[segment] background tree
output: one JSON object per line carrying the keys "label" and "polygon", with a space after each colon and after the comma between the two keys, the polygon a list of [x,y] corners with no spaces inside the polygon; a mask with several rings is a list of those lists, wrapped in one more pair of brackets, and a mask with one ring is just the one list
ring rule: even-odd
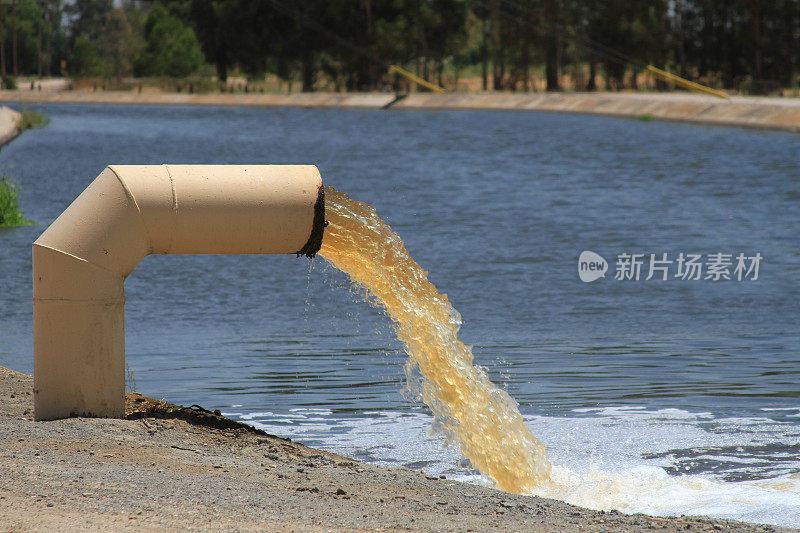
{"label": "background tree", "polygon": [[154,3],[149,10],[144,27],[144,48],[140,54],[136,56],[134,73],[139,76],[159,76],[184,77],[194,73],[202,66],[205,60],[198,41],[193,30],[177,18],[171,15],[164,6],[159,3]]}
{"label": "background tree", "polygon": [[800,68],[800,0],[572,0],[302,0],[0,0],[0,74],[61,75],[61,61],[66,60],[69,73],[75,76],[125,77],[131,74],[185,77],[206,61],[215,67],[218,80],[224,84],[231,71],[257,81],[270,73],[291,84],[299,80],[304,91],[320,89],[379,90],[388,82],[387,67],[394,63],[416,71],[422,78],[452,87],[465,70],[480,76],[483,87],[501,90],[535,90],[537,83],[550,89],[595,89],[602,76],[608,89],[637,88],[643,68],[651,63],[707,84],[754,93],[776,92],[780,87],[797,87]]}
{"label": "background tree", "polygon": [[119,78],[132,75],[132,63],[139,47],[139,42],[134,33],[125,11],[121,9],[112,9],[104,14],[101,28],[94,42],[100,66],[100,75],[109,78]]}

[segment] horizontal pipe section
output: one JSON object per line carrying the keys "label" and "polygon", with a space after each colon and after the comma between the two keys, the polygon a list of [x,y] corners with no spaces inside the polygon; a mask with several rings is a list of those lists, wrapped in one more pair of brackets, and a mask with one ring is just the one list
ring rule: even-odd
{"label": "horizontal pipe section", "polygon": [[36,420],[59,418],[76,415],[114,417],[124,416],[124,280],[147,254],[251,254],[302,253],[312,256],[318,250],[324,225],[324,204],[320,174],[314,165],[117,165],[107,167],[33,244],[34,342],[34,403]]}

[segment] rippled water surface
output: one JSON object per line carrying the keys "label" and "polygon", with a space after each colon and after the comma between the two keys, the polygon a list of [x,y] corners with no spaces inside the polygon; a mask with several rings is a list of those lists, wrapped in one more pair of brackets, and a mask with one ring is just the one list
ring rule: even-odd
{"label": "rippled water surface", "polygon": [[[546,444],[563,486],[548,493],[583,505],[660,513],[705,513],[800,527],[800,288],[800,179],[800,138],[793,134],[571,115],[498,112],[436,112],[50,105],[38,108],[52,118],[46,129],[28,132],[0,151],[0,169],[22,186],[21,203],[27,217],[43,224],[52,221],[108,163],[311,163],[319,165],[325,183],[375,207],[464,318],[459,338],[472,346],[476,361],[516,399],[534,434]],[[387,318],[362,301],[363,292],[319,257],[312,262],[292,256],[151,256],[126,281],[127,360],[139,391],[175,402],[217,408],[301,441],[381,464],[399,464],[465,479],[480,480],[441,436],[430,436],[429,413],[404,384],[403,355]],[[30,245],[45,227],[0,229],[0,365],[32,372]],[[680,253],[763,255],[758,281],[652,280],[622,281],[613,278],[618,253],[667,254],[673,260]],[[584,249],[597,252],[610,262],[606,278],[584,284],[577,276],[577,258]]]}

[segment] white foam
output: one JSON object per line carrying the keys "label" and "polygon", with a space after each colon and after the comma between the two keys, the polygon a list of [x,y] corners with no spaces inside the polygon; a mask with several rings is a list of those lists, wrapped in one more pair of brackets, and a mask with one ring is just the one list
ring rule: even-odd
{"label": "white foam", "polygon": [[790,417],[800,417],[800,407],[784,407],[782,408],[761,408],[760,411],[778,411],[776,412],[785,411],[797,411],[796,413],[784,415]]}
{"label": "white foam", "polygon": [[[800,459],[792,454],[800,426],[767,418],[715,418],[709,413],[693,413],[677,409],[649,410],[639,405],[577,410],[574,417],[527,416],[526,421],[536,436],[546,443],[554,467],[551,484],[536,491],[537,495],[555,498],[588,508],[658,515],[704,515],[800,528]],[[391,466],[402,465],[434,475],[445,474],[450,478],[491,485],[491,481],[469,468],[456,445],[447,445],[443,436],[431,434],[431,417],[423,410],[411,412],[372,412],[359,417],[343,418],[332,414],[315,412],[312,420],[307,410],[294,410],[288,414],[254,413],[240,416],[260,428],[370,463]],[[764,473],[769,479],[734,481],[724,481],[719,474],[756,472],[766,464],[773,469]],[[688,475],[673,475],[685,470]],[[710,464],[719,467],[704,470]]]}
{"label": "white foam", "polygon": [[643,466],[613,472],[605,471],[593,465],[579,471],[555,465],[551,476],[552,484],[535,491],[536,495],[558,499],[576,505],[598,510],[610,510],[615,509],[628,513],[645,513],[658,516],[691,515],[705,515],[747,521],[795,527],[800,524],[800,481],[785,477],[768,481],[723,482],[699,475],[679,476],[670,476],[661,467]]}

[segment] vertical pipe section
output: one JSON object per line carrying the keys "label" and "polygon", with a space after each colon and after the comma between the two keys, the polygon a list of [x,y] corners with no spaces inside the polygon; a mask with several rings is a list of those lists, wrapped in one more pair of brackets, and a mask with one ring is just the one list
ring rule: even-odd
{"label": "vertical pipe section", "polygon": [[314,256],[324,227],[324,204],[321,178],[315,165],[264,165],[256,166],[220,165],[121,165],[108,167],[33,244],[34,342],[34,403],[36,420],[81,416],[124,417],[124,280],[147,254],[234,254],[301,253]]}

